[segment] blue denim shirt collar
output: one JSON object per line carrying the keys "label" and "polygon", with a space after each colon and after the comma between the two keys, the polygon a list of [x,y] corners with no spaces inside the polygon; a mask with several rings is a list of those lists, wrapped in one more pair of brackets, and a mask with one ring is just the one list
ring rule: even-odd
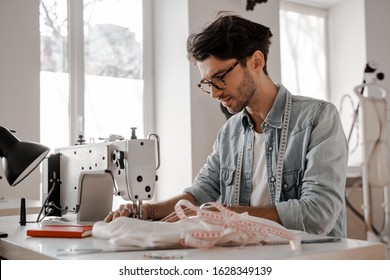
{"label": "blue denim shirt collar", "polygon": [[[262,129],[264,130],[264,125],[268,125],[274,128],[281,128],[282,126],[283,121],[284,111],[286,100],[287,89],[282,85],[281,84],[277,84],[278,88],[279,88],[274,102],[273,105],[262,125]],[[242,122],[243,126],[247,129],[248,127],[253,128],[253,124],[248,112],[245,108],[242,112]]]}

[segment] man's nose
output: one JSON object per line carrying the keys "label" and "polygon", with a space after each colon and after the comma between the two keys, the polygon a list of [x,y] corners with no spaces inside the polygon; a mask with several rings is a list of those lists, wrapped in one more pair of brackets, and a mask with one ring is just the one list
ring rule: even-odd
{"label": "man's nose", "polygon": [[215,88],[214,86],[211,86],[210,91],[211,89],[210,94],[211,98],[216,99],[217,99],[222,95],[223,91],[223,90]]}

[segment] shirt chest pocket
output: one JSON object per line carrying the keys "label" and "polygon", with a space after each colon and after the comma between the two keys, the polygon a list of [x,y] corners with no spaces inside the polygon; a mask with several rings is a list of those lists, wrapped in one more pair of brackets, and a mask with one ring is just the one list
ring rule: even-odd
{"label": "shirt chest pocket", "polygon": [[224,204],[231,204],[234,200],[234,178],[235,170],[227,169],[223,168],[222,170],[221,168],[220,181],[221,186],[222,202]]}
{"label": "shirt chest pocket", "polygon": [[281,197],[280,201],[286,201],[290,199],[299,199],[301,194],[301,173],[300,169],[295,171],[283,172],[283,179],[281,193]]}

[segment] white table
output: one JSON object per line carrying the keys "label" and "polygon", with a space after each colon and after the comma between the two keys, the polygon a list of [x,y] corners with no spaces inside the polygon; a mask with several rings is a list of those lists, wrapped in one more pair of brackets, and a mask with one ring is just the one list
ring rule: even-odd
{"label": "white table", "polygon": [[[25,226],[19,226],[19,216],[8,216],[6,217],[0,217],[0,231],[8,232],[9,237],[0,239],[0,256],[7,259],[52,259],[75,260],[81,259],[90,260],[128,260],[132,259],[137,260],[141,260],[145,258],[145,254],[155,253],[160,255],[165,253],[185,259],[200,260],[215,259],[232,260],[236,259],[249,260],[264,259],[268,260],[279,259],[387,259],[385,244],[375,243],[359,240],[343,239],[339,242],[308,244],[302,244],[302,250],[298,251],[292,251],[289,245],[248,246],[240,248],[235,247],[225,248],[199,249],[184,249],[149,251],[101,252],[96,251],[102,249],[108,250],[112,249],[109,243],[105,240],[89,237],[81,239],[61,238],[42,238],[26,237],[26,229],[37,227],[37,223],[29,223]],[[31,221],[35,220],[36,215],[28,215],[26,220]],[[94,251],[92,254],[85,251]],[[73,255],[72,252],[78,252]]]}

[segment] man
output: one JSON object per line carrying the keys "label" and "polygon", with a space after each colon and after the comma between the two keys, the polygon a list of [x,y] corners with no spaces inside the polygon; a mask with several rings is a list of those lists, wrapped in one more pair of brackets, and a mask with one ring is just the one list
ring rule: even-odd
{"label": "man", "polygon": [[[347,161],[347,144],[337,110],[331,103],[300,96],[292,96],[283,85],[274,83],[269,76],[267,70],[267,58],[272,34],[269,28],[237,16],[226,13],[220,13],[217,18],[200,32],[189,35],[187,43],[188,58],[198,66],[202,78],[198,86],[203,92],[220,101],[229,112],[234,114],[221,129],[215,142],[212,153],[190,187],[185,189],[184,193],[167,201],[143,205],[144,218],[160,219],[174,222],[177,218],[173,212],[174,206],[180,199],[186,199],[198,206],[211,201],[219,201],[234,211],[268,219],[278,222],[287,228],[317,234],[344,237],[346,233],[344,191]],[[126,205],[122,205],[117,211],[108,215],[104,221],[108,222],[119,216],[129,216],[130,211]]]}

